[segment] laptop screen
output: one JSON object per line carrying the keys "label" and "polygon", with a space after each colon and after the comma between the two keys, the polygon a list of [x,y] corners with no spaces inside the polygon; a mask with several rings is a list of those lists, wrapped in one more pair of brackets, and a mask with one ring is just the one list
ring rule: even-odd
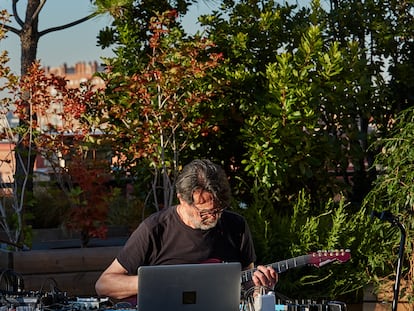
{"label": "laptop screen", "polygon": [[240,263],[211,263],[207,264],[193,264],[171,265],[143,266],[138,269],[138,292],[137,301],[138,311],[212,311],[239,311],[240,307],[241,281],[241,267]]}

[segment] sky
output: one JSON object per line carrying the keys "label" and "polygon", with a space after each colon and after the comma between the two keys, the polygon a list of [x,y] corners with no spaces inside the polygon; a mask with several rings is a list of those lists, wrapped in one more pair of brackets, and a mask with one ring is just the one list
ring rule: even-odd
{"label": "sky", "polygon": [[[101,16],[67,29],[49,33],[41,37],[39,41],[37,56],[43,66],[48,66],[52,67],[59,66],[65,63],[69,66],[73,66],[76,62],[83,61],[87,62],[94,61],[100,61],[101,57],[113,56],[112,49],[101,49],[97,44],[97,36],[100,30],[111,24],[111,20],[110,16]],[[68,23],[92,13],[92,7],[89,0],[48,0],[44,6],[39,16],[39,31],[52,27],[59,26]],[[7,39],[0,41],[0,51],[8,50],[10,60],[9,65],[15,74],[20,74],[20,42],[17,35],[9,31]],[[200,3],[193,5],[190,13],[187,17],[183,19],[183,24],[186,29],[191,29],[196,27],[196,17],[212,10],[212,6],[200,0]],[[11,0],[0,0],[0,9],[7,9],[10,14],[12,11]],[[19,0],[18,10],[22,20],[25,16],[25,8],[27,0]]]}

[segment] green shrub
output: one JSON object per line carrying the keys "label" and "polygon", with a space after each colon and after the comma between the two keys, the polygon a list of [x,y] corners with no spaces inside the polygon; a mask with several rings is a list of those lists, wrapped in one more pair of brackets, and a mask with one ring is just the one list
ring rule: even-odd
{"label": "green shrub", "polygon": [[[370,215],[363,207],[356,212],[342,200],[337,202],[329,201],[318,210],[311,207],[311,198],[304,192],[299,193],[299,198],[289,213],[285,211],[281,212],[267,199],[264,190],[260,191],[256,190],[256,199],[252,205],[241,211],[247,218],[255,241],[258,263],[267,264],[303,255],[321,250],[332,250],[349,249],[352,258],[346,262],[336,261],[318,268],[311,266],[288,270],[280,275],[280,279],[276,291],[293,299],[314,299],[318,298],[335,299],[341,298],[351,302],[356,302],[360,300],[363,289],[377,277],[386,274],[389,269],[387,264],[392,257],[390,240],[386,237],[381,236],[383,225],[371,219]],[[312,213],[312,209],[322,211],[318,213]]]}
{"label": "green shrub", "polygon": [[35,189],[34,194],[35,202],[33,206],[33,228],[56,228],[60,226],[64,223],[67,213],[70,208],[70,204],[66,195],[58,186],[48,182],[46,183],[37,183]]}
{"label": "green shrub", "polygon": [[121,189],[117,188],[114,194],[114,198],[111,202],[109,207],[108,220],[109,225],[123,226],[127,227],[131,231],[135,229],[145,216],[144,212],[145,208],[144,202],[132,194],[128,195],[124,193],[122,193]]}

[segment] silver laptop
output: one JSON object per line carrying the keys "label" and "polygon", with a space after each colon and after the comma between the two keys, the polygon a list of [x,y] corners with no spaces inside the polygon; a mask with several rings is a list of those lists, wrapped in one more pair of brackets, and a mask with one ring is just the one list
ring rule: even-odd
{"label": "silver laptop", "polygon": [[138,311],[240,311],[241,277],[241,267],[240,263],[209,263],[207,264],[193,264],[171,265],[143,266],[138,269],[138,286],[137,307]]}

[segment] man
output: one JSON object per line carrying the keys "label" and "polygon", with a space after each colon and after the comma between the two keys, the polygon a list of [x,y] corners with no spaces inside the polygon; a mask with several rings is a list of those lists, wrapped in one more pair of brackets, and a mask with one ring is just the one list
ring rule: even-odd
{"label": "man", "polygon": [[[102,274],[95,284],[97,295],[106,296],[116,299],[124,299],[128,297],[137,295],[138,287],[137,271],[139,266],[150,265],[219,262],[240,262],[244,269],[253,269],[256,258],[250,230],[243,217],[226,209],[230,205],[231,195],[230,187],[226,174],[222,168],[208,160],[195,160],[183,168],[176,182],[176,191],[179,204],[162,210],[146,218],[132,234],[121,251],[108,268]],[[277,274],[272,267],[258,266],[252,277],[253,285],[260,286],[273,287],[277,281]]]}

